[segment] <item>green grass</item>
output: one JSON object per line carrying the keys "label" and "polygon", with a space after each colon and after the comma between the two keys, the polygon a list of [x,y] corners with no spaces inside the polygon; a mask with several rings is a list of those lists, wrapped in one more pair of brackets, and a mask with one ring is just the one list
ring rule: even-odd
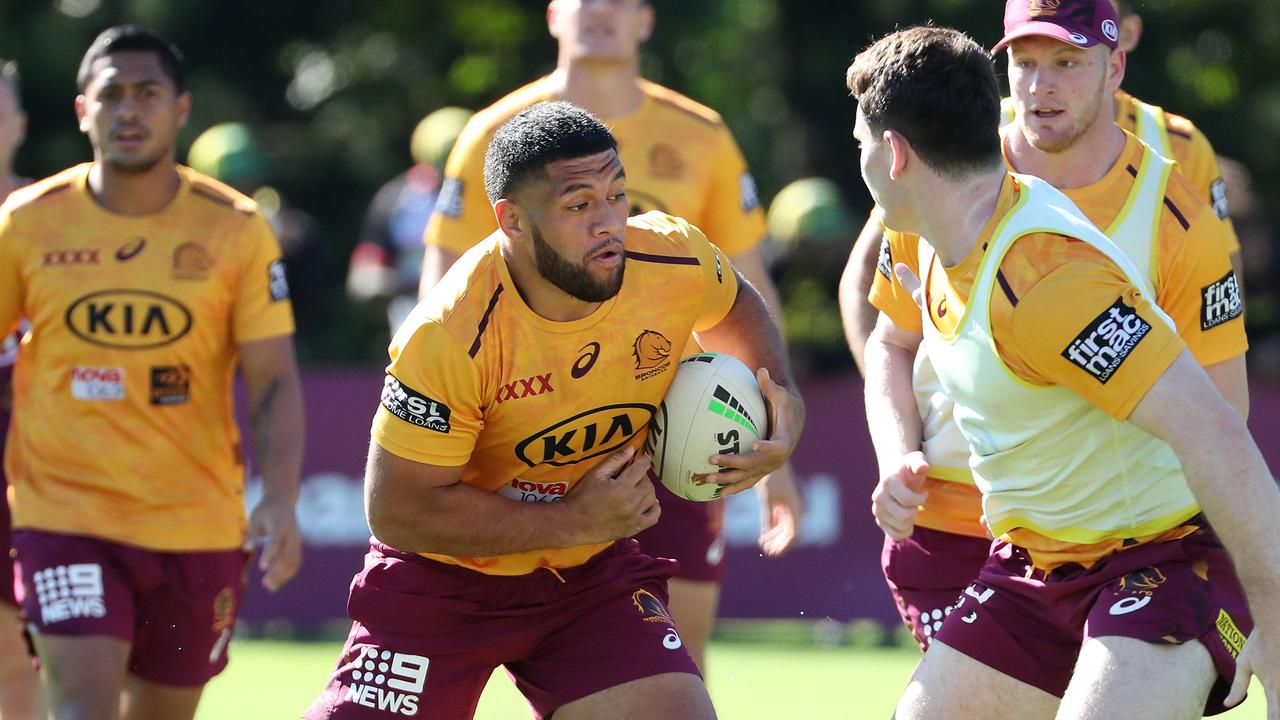
{"label": "green grass", "polygon": [[[919,655],[912,649],[863,649],[719,642],[712,645],[709,656],[711,693],[720,717],[729,720],[764,718],[791,718],[817,720],[891,717],[892,709]],[[341,642],[294,642],[247,640],[232,644],[230,668],[208,685],[196,720],[272,720],[297,718],[321,690],[341,648]],[[508,720],[532,717],[528,707],[501,670],[494,673],[480,703],[477,720]],[[1262,720],[1265,716],[1265,701],[1256,683],[1244,707],[1217,717],[1227,720]]]}

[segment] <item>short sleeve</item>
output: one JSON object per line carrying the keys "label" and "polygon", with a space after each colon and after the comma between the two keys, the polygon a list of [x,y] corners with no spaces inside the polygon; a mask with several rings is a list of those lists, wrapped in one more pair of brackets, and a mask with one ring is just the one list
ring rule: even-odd
{"label": "short sleeve", "polygon": [[1191,219],[1180,243],[1159,245],[1157,303],[1172,319],[1180,335],[1199,363],[1206,366],[1239,356],[1248,350],[1240,288],[1231,266],[1229,254],[1230,242],[1229,230],[1202,204],[1202,211]]}
{"label": "short sleeve", "polygon": [[1058,267],[1029,289],[1017,302],[1007,334],[994,327],[994,340],[1001,353],[1013,356],[1024,370],[1023,379],[1034,384],[1067,386],[1116,419],[1126,419],[1149,389],[1186,347],[1168,322],[1113,263],[1074,261]]}
{"label": "short sleeve", "polygon": [[747,167],[743,154],[727,128],[722,126],[716,134],[716,152],[714,157],[711,180],[705,201],[702,217],[697,219],[697,223],[711,242],[731,257],[757,248],[765,233],[765,223],[755,182]]}
{"label": "short sleeve", "polygon": [[1168,129],[1171,134],[1182,135],[1178,139],[1183,141],[1174,150],[1181,171],[1193,187],[1198,197],[1208,204],[1227,234],[1228,253],[1240,252],[1240,244],[1229,215],[1229,204],[1222,172],[1211,143],[1201,131],[1185,119],[1174,116],[1167,116]]}
{"label": "short sleeve", "polygon": [[447,160],[444,179],[424,235],[424,242],[460,255],[497,229],[497,223],[484,186],[484,155],[492,135],[485,125],[473,119],[463,131]]}
{"label": "short sleeve", "polygon": [[915,301],[898,280],[893,270],[894,265],[899,262],[906,264],[917,276],[921,276],[919,265],[919,238],[914,235],[909,235],[889,230],[882,225],[883,237],[876,262],[876,266],[868,299],[871,304],[886,315],[900,328],[916,332],[923,331],[921,311]]}
{"label": "short sleeve", "polygon": [[698,260],[702,275],[702,288],[703,303],[693,329],[697,333],[718,325],[731,310],[736,300],[739,289],[737,274],[722,248],[712,245],[699,229],[691,225],[687,225],[690,250]]}
{"label": "short sleeve", "polygon": [[234,340],[237,344],[294,333],[294,323],[285,270],[280,247],[266,219],[255,213],[243,231],[241,263],[233,308],[233,326]]}
{"label": "short sleeve", "polygon": [[436,322],[427,321],[414,329],[403,328],[396,336],[389,350],[391,361],[387,368],[379,406],[372,425],[372,440],[391,453],[416,462],[444,466],[464,465],[470,458],[483,423],[477,370],[464,349]]}

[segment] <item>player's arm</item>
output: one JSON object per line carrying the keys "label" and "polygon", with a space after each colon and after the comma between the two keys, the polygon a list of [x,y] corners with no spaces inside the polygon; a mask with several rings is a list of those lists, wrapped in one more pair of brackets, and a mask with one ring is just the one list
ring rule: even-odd
{"label": "player's arm", "polygon": [[295,514],[303,456],[304,418],[301,388],[291,334],[239,343],[240,368],[246,384],[251,432],[263,479],[263,497],[250,515],[250,538],[266,537],[259,560],[264,586],[271,591],[278,590],[296,574],[301,562],[302,541]]}
{"label": "player's arm", "polygon": [[1198,190],[1176,171],[1170,178],[1167,195],[1171,200],[1168,206],[1182,208],[1177,216],[1167,207],[1161,220],[1161,234],[1178,242],[1160,244],[1158,251],[1158,275],[1157,302],[1173,321],[1178,333],[1224,398],[1247,419],[1249,410],[1249,399],[1245,360],[1248,342],[1244,324],[1242,292],[1230,258],[1232,247],[1238,247],[1233,232],[1198,195]]}
{"label": "player's arm", "polygon": [[842,321],[847,341],[856,365],[861,374],[866,377],[867,370],[864,353],[868,337],[877,323],[878,311],[867,299],[872,285],[876,262],[885,235],[877,213],[872,212],[854,244],[839,283],[838,298]]}
{"label": "player's arm", "polygon": [[759,293],[774,324],[782,331],[784,327],[781,302],[777,289],[765,265],[760,246],[757,245],[751,249],[729,255],[730,261],[741,277]]}
{"label": "player's arm", "polygon": [[437,284],[463,253],[497,228],[497,221],[485,191],[483,170],[485,153],[493,133],[480,116],[471,119],[460,134],[446,161],[444,178],[423,238],[425,249],[419,286],[419,299],[425,297],[428,291]]}
{"label": "player's arm", "polygon": [[1280,542],[1280,492],[1242,416],[1225,401],[1190,354],[1184,351],[1157,379],[1128,418],[1130,422],[1168,443],[1179,458],[1190,489],[1230,556],[1254,614],[1255,629],[1238,661],[1244,680],[1233,685],[1232,694],[1237,702],[1248,680],[1248,671],[1255,672],[1272,698],[1280,681],[1280,614]]}
{"label": "player's arm", "polygon": [[805,409],[792,378],[780,334],[771,320],[763,299],[755,289],[739,279],[731,308],[714,326],[695,332],[699,344],[708,351],[730,354],[742,360],[748,367],[757,368],[757,378],[769,409],[770,438],[755,442],[751,453],[712,456],[711,462],[724,468],[714,480],[725,486],[724,495],[740,492],[755,485],[761,477],[779,469],[791,454],[803,428]]}
{"label": "player's arm", "polygon": [[[903,539],[911,535],[919,506],[928,498],[922,491],[928,468],[922,449],[923,430],[913,386],[914,361],[924,335],[921,313],[922,293],[913,270],[918,264],[918,238],[884,232],[872,272],[866,301],[879,312],[875,326],[869,333],[864,350],[864,401],[878,469],[877,484],[872,493],[872,512],[882,530],[892,539]],[[870,221],[881,227],[874,215]]]}
{"label": "player's arm", "polygon": [[492,556],[540,549],[569,547],[629,537],[657,522],[659,511],[652,484],[645,476],[651,463],[647,455],[627,448],[614,452],[588,472],[561,503],[524,503],[462,483],[464,466],[439,466],[402,458],[380,446],[376,440],[371,444],[366,471],[365,498],[367,518],[372,532],[381,542],[406,552],[426,552],[458,556]]}
{"label": "player's arm", "polygon": [[18,239],[11,213],[0,213],[0,342],[14,330],[22,316],[24,284],[20,268]]}
{"label": "player's arm", "polygon": [[418,292],[419,299],[423,298],[443,277],[453,265],[461,256],[460,254],[435,244],[426,244],[424,251],[422,270]]}

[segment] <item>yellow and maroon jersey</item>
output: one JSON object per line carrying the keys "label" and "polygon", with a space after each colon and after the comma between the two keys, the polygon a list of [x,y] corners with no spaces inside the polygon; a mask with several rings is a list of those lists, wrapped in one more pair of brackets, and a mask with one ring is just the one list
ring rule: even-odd
{"label": "yellow and maroon jersey", "polygon": [[[1116,122],[1121,128],[1146,140],[1148,135],[1161,140],[1162,148],[1147,142],[1159,152],[1178,162],[1181,171],[1199,197],[1210,205],[1216,215],[1225,225],[1229,233],[1230,252],[1235,253],[1241,249],[1229,216],[1229,205],[1222,173],[1215,153],[1208,139],[1189,119],[1146,104],[1120,89],[1115,96],[1117,111]],[[1157,126],[1154,132],[1143,133],[1148,118],[1143,110],[1149,110]]]}
{"label": "yellow and maroon jersey", "polygon": [[[602,118],[616,138],[621,161],[627,173],[627,193],[633,215],[654,210],[681,217],[698,227],[712,243],[731,256],[756,248],[766,231],[754,181],[740,150],[719,114],[665,87],[640,80],[643,98],[639,109],[622,118]],[[497,223],[483,184],[484,154],[496,130],[516,113],[538,102],[554,99],[548,77],[520,88],[474,116],[459,137],[449,157],[445,171],[446,177],[425,234],[425,242],[461,254],[497,229]]]}
{"label": "yellow and maroon jersey", "polygon": [[[468,251],[411,315],[392,341],[385,385],[372,429],[373,440],[392,454],[417,462],[440,466],[463,466],[462,482],[518,502],[553,502],[568,495],[582,476],[609,453],[624,446],[641,447],[650,421],[673,377],[681,348],[691,333],[716,326],[732,307],[738,288],[735,272],[727,259],[695,227],[677,218],[654,212],[629,219],[625,237],[626,265],[622,290],[588,316],[571,322],[555,322],[537,315],[522,300],[500,252],[496,233]],[[541,567],[560,568],[580,565],[609,543],[487,557],[424,556],[496,575],[523,575]]]}
{"label": "yellow and maroon jersey", "polygon": [[235,548],[244,541],[243,464],[232,408],[232,380],[238,344],[293,333],[293,321],[278,243],[252,201],[220,183],[179,166],[179,193],[160,213],[126,217],[107,211],[93,199],[86,183],[91,164],[82,164],[16,192],[0,212],[0,326],[9,327],[21,316],[31,322],[14,371],[14,413],[5,460],[15,527],[94,536],[151,549],[174,551]]}

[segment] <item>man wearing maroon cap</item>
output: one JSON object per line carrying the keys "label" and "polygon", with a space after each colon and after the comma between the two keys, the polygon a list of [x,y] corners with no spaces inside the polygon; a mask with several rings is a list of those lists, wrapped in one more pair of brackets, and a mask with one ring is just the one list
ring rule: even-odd
{"label": "man wearing maroon cap", "polygon": [[[1153,282],[1157,304],[1172,317],[1181,337],[1221,393],[1244,416],[1249,408],[1243,355],[1247,347],[1238,290],[1223,293],[1224,305],[1217,307],[1218,292],[1202,293],[1205,288],[1235,289],[1228,254],[1235,238],[1182,176],[1112,120],[1109,98],[1123,78],[1124,54],[1116,49],[1116,15],[1109,1],[1065,0],[1053,3],[1009,2],[1005,36],[995,51],[1011,47],[1009,75],[1018,117],[1004,130],[1003,151],[1007,168],[1041,177],[1065,193],[1095,225],[1103,229],[1132,257],[1150,258],[1141,268]],[[882,568],[904,618],[924,649],[988,556],[988,537],[980,522],[982,500],[969,469],[969,446],[951,419],[952,403],[938,387],[928,362],[921,358],[902,390],[908,403],[913,391],[924,431],[915,446],[896,436],[876,441],[883,473],[872,500],[877,521],[886,532]],[[884,357],[892,338],[878,333],[867,344],[867,387],[887,390],[868,394],[868,413],[877,428],[894,428],[891,409],[905,399],[892,396],[891,369],[870,360]],[[910,298],[894,296],[890,267],[904,241],[889,231],[881,256],[885,261],[871,284],[870,306],[890,313],[897,302],[911,308]],[[1066,684],[1042,678],[1036,685],[1059,696]],[[913,449],[904,456],[895,451],[899,446]],[[846,312],[854,304],[849,296],[844,297]]]}
{"label": "man wearing maroon cap", "polygon": [[[1013,41],[1011,83],[1027,121],[1003,139],[996,134],[995,78],[981,50],[953,31],[919,27],[893,33],[860,54],[848,71],[848,85],[859,102],[855,127],[864,179],[894,232],[881,264],[896,276],[872,338],[885,337],[882,349],[867,345],[867,366],[897,372],[866,380],[869,390],[898,391],[897,417],[870,423],[878,452],[898,441],[900,457],[921,446],[919,429],[907,422],[914,350],[923,343],[941,392],[952,399],[964,439],[975,449],[970,462],[994,541],[988,561],[932,633],[932,643],[896,710],[898,720],[965,717],[1072,718],[1192,718],[1217,711],[1242,699],[1251,671],[1263,682],[1272,719],[1280,717],[1275,691],[1280,652],[1271,635],[1280,624],[1280,541],[1274,522],[1280,502],[1274,479],[1247,440],[1244,420],[1204,373],[1207,339],[1184,340],[1188,319],[1205,332],[1231,327],[1238,310],[1231,302],[1191,308],[1164,274],[1181,270],[1159,257],[1159,249],[1192,231],[1209,211],[1172,172],[1172,165],[1102,121],[1082,122],[1075,108],[1103,102],[1119,82],[1124,60],[1102,29],[1107,18],[1063,13],[1066,41],[1032,32]],[[1033,175],[1007,172],[1015,133],[1046,156],[1081,147],[1120,161],[1119,176],[1134,176],[1129,192],[1115,192],[1105,163],[1094,211],[1120,203],[1103,235],[1063,193]],[[1062,184],[1073,194],[1090,166],[1082,160]],[[1013,33],[1051,13],[1005,28]],[[1044,166],[1063,172],[1062,157]]]}

